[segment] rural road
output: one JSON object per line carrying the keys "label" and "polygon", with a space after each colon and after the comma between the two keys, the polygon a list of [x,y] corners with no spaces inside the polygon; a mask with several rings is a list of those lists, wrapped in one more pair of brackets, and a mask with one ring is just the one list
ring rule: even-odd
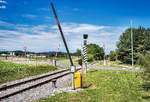
{"label": "rural road", "polygon": [[102,66],[92,65],[88,65],[88,69],[94,68],[99,69],[113,70],[120,70],[133,71],[139,71],[141,69],[133,68],[126,68],[112,67],[108,67]]}

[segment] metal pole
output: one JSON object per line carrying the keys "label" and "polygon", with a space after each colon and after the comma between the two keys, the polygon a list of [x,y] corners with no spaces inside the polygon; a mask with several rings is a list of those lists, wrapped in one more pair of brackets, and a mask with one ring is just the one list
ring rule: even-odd
{"label": "metal pole", "polygon": [[51,1],[51,6],[56,19],[57,24],[62,38],[66,49],[67,51],[67,53],[69,57],[71,65],[72,77],[72,88],[75,89],[74,84],[74,76],[75,68],[73,64],[73,62],[71,56],[69,52],[69,49],[68,49],[66,41],[63,34],[62,29],[56,14],[54,7],[52,2]]}
{"label": "metal pole", "polygon": [[24,49],[25,53],[25,57],[26,57],[26,53],[27,47],[25,45]]}
{"label": "metal pole", "polygon": [[133,37],[132,24],[132,20],[130,20],[131,32],[131,45],[132,57],[132,68],[134,66],[134,62],[133,55]]}
{"label": "metal pole", "polygon": [[105,44],[103,42],[104,54],[104,67],[106,65],[105,54]]}

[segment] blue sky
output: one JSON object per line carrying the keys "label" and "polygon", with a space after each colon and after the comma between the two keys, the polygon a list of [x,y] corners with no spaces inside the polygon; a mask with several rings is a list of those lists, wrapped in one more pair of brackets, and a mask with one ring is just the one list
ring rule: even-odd
{"label": "blue sky", "polygon": [[90,35],[89,36],[88,43],[95,43],[101,46],[105,43],[107,54],[110,50],[114,50],[116,48],[116,44],[119,39],[119,37],[124,30],[129,27],[129,20],[132,19],[134,27],[142,26],[148,28],[150,20],[150,5],[149,7],[150,1],[148,0],[0,0],[0,49],[15,50],[23,50],[23,46],[27,46],[29,51],[37,51],[35,52],[44,51],[56,51],[60,42],[61,44],[60,51],[65,51],[65,49],[60,36],[52,10],[50,6],[50,2],[53,2],[54,5],[68,44],[70,51],[73,52],[78,48],[81,48],[82,42],[82,34],[86,33]]}

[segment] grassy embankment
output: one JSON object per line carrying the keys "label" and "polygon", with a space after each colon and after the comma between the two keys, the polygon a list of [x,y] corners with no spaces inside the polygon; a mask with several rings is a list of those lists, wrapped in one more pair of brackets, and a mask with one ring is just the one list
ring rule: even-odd
{"label": "grassy embankment", "polygon": [[[28,58],[24,57],[8,57],[7,60],[15,61],[39,61],[37,62],[41,61],[39,62],[43,61],[42,62],[48,61],[52,61],[53,58],[51,57],[52,58],[48,58],[42,57],[44,58],[40,57],[26,57]],[[56,61],[58,61],[69,60],[69,59],[65,57],[60,57],[62,58],[57,58]],[[6,59],[7,58],[3,57],[0,56],[1,61],[2,60],[6,60]]]}
{"label": "grassy embankment", "polygon": [[69,60],[68,58],[64,57],[60,58],[56,58],[56,62],[57,61]]}
{"label": "grassy embankment", "polygon": [[57,68],[53,66],[47,65],[33,65],[21,64],[17,64],[9,62],[6,62],[0,61],[0,83],[2,83],[14,80],[19,79],[30,76],[32,76],[48,72],[56,70]]}
{"label": "grassy embankment", "polygon": [[143,81],[141,78],[140,73],[136,72],[124,71],[106,70],[100,70],[92,69],[94,70],[89,70],[86,76],[86,78],[83,78],[84,82],[84,86],[86,83],[86,86],[90,85],[91,86],[82,91],[76,93],[72,93],[64,92],[48,98],[40,99],[39,102],[150,102],[150,99],[146,99],[150,96],[148,93],[144,91],[142,87]]}
{"label": "grassy embankment", "polygon": [[[106,63],[106,65],[105,66],[110,67],[114,67],[127,68],[131,67],[133,66],[129,64],[125,64],[119,61],[111,61],[107,60]],[[97,64],[96,65],[100,66],[104,66],[104,63],[105,62],[101,61]],[[140,65],[134,65],[135,69],[137,67],[140,67]]]}

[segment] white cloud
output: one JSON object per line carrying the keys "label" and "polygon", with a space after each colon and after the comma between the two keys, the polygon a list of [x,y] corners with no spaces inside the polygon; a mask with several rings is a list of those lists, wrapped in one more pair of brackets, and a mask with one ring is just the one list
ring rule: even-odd
{"label": "white cloud", "polygon": [[0,9],[5,9],[6,7],[7,6],[4,5],[0,6]]}
{"label": "white cloud", "polygon": [[[99,26],[88,24],[84,24],[70,23],[63,23],[62,26],[63,30],[68,33],[80,33],[80,32],[84,33],[96,31],[104,28],[104,26]],[[52,26],[53,29],[57,29],[58,28],[56,24],[55,26]]]}
{"label": "white cloud", "polygon": [[50,22],[52,19],[52,17],[50,16],[46,16],[45,15],[44,20]]}
{"label": "white cloud", "polygon": [[37,10],[39,10],[42,11],[40,10],[45,11],[49,11],[49,8],[40,8]]}
{"label": "white cloud", "polygon": [[8,3],[4,0],[0,0],[0,3],[6,4]]}
{"label": "white cloud", "polygon": [[6,5],[4,5],[8,3],[4,0],[0,0],[0,9],[6,9]]}
{"label": "white cloud", "polygon": [[16,31],[6,30],[0,30],[0,35],[3,36],[7,37],[12,36],[20,36],[20,33]]}
{"label": "white cloud", "polygon": [[73,11],[79,11],[79,8],[73,8]]}
{"label": "white cloud", "polygon": [[0,21],[0,26],[7,27],[13,27],[14,25],[15,24],[11,24],[3,21]]}
{"label": "white cloud", "polygon": [[[5,49],[11,49],[9,50],[16,49],[23,49],[23,46],[28,46],[28,49],[32,51],[44,51],[57,50],[58,45],[60,42],[62,43],[62,41],[60,33],[58,29],[57,25],[39,25],[35,26],[31,25],[26,25],[18,24],[14,26],[11,26],[14,24],[8,24],[10,23],[0,21],[0,26],[4,24],[6,24],[10,27],[14,27],[15,30],[0,30],[0,44],[1,42],[0,48],[2,48],[2,46],[5,46],[4,50]],[[121,34],[126,28],[127,27],[117,27],[107,26],[103,26],[88,24],[68,23],[63,23],[62,25],[62,29],[63,31],[70,50],[72,52],[76,50],[77,48],[81,48],[81,46],[83,39],[83,34],[85,34],[85,33],[89,35],[88,42],[89,43],[95,43],[99,45],[102,45],[102,43],[105,43],[107,54],[110,50],[114,50],[116,47],[116,42],[118,41],[119,37]],[[61,51],[65,51],[64,45],[62,44]]]}
{"label": "white cloud", "polygon": [[31,14],[25,14],[21,16],[31,19],[36,18],[38,16]]}
{"label": "white cloud", "polygon": [[[89,35],[88,42],[89,43],[95,43],[99,45],[102,45],[102,43],[105,43],[106,48],[106,52],[109,53],[110,50],[114,50],[116,48],[116,44],[119,39],[119,37],[122,33],[127,27],[120,27],[106,26],[102,26],[87,24],[68,23],[64,23],[63,25],[62,23],[62,27],[64,34],[65,34],[67,39],[69,39],[68,42],[69,40],[69,45],[74,47],[70,48],[70,50],[71,48],[73,52],[74,51],[78,48],[81,48],[81,44],[83,39],[82,38],[83,34],[87,34]],[[51,27],[54,29],[58,29],[57,25]]]}

